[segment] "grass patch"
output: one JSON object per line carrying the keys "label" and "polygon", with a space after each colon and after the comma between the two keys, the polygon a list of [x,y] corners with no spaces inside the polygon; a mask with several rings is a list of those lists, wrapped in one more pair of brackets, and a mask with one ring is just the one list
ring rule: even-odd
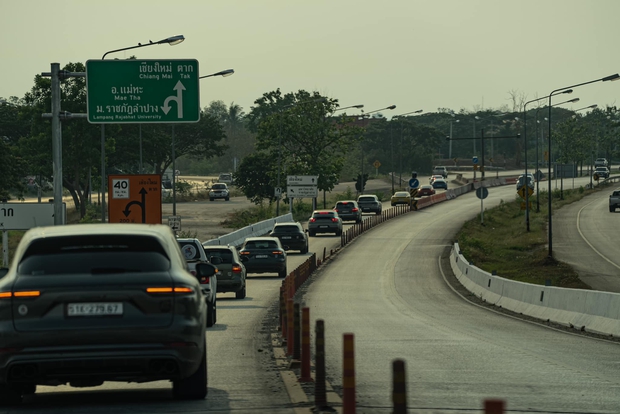
{"label": "grass patch", "polygon": [[[482,225],[480,215],[466,223],[457,234],[456,238],[463,255],[476,266],[490,273],[496,272],[498,276],[527,283],[568,288],[590,289],[590,287],[579,279],[578,275],[569,265],[548,257],[547,239],[548,235],[548,192],[540,190],[540,211],[536,213],[536,199],[535,195],[530,198],[532,205],[530,212],[530,231],[526,232],[525,211],[521,209],[522,198],[516,196],[515,200],[501,201],[499,205],[484,212],[484,225]],[[604,184],[591,189],[583,188],[563,190],[563,200],[559,190],[552,192],[552,211],[579,200],[586,196],[607,188]]]}

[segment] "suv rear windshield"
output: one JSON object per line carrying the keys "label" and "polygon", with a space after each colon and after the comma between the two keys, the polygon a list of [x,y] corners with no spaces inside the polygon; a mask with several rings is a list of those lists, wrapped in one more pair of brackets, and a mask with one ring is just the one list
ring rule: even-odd
{"label": "suv rear windshield", "polygon": [[231,264],[233,261],[233,254],[230,250],[226,249],[209,249],[205,248],[205,253],[209,259],[210,261],[212,257],[219,257],[222,259],[222,263],[225,264]]}
{"label": "suv rear windshield", "polygon": [[264,249],[279,248],[278,243],[275,241],[265,240],[261,240],[259,241],[249,241],[245,244],[244,248]]}
{"label": "suv rear windshield", "polygon": [[42,276],[64,274],[78,274],[133,273],[166,271],[170,269],[170,262],[163,248],[157,239],[147,236],[115,235],[89,235],[87,236],[75,236],[53,237],[34,241],[28,248],[18,266],[18,274],[23,275]]}
{"label": "suv rear windshield", "polygon": [[373,197],[369,196],[364,196],[366,197],[360,197],[358,200],[358,202],[374,202],[377,200]]}
{"label": "suv rear windshield", "polygon": [[275,226],[273,230],[274,233],[298,233],[300,230],[298,226],[296,225],[278,225],[280,226]]}
{"label": "suv rear windshield", "polygon": [[213,184],[212,189],[217,190],[223,190],[227,189],[227,188],[226,184]]}

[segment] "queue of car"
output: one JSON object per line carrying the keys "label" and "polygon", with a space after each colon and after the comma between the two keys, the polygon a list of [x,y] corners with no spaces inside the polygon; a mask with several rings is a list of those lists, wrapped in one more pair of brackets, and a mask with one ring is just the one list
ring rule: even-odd
{"label": "queue of car", "polygon": [[[87,224],[32,228],[24,235],[15,253],[11,267],[0,272],[0,329],[3,333],[3,350],[0,354],[0,403],[19,403],[25,395],[35,393],[38,385],[53,386],[67,384],[77,387],[97,386],[106,381],[143,382],[170,380],[174,397],[178,399],[203,399],[207,393],[207,358],[205,328],[217,324],[217,293],[235,292],[235,299],[246,299],[248,273],[273,273],[282,278],[287,276],[287,252],[293,250],[305,255],[309,252],[308,238],[321,234],[342,235],[344,221],[362,222],[362,213],[382,214],[382,203],[376,195],[362,194],[355,200],[338,201],[334,208],[313,211],[306,229],[298,222],[276,223],[268,236],[246,238],[241,247],[212,245],[194,238],[177,238],[169,226],[133,224]],[[403,190],[392,195],[391,204],[410,204],[410,193]]]}

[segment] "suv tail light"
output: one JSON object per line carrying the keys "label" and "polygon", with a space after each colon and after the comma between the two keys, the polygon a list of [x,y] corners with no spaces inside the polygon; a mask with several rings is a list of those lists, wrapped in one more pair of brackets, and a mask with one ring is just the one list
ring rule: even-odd
{"label": "suv tail light", "polygon": [[240,265],[236,264],[235,263],[232,267],[232,272],[235,273],[241,273],[242,269]]}
{"label": "suv tail light", "polygon": [[283,251],[277,250],[278,251],[273,251],[272,254],[277,255],[282,255],[283,253]]}
{"label": "suv tail light", "polygon": [[336,218],[332,218],[332,220],[330,221],[334,222],[338,222],[338,219]]}
{"label": "suv tail light", "polygon": [[316,220],[314,217],[310,219],[310,222],[316,222]]}
{"label": "suv tail light", "polygon": [[353,208],[352,211],[355,212],[359,211],[359,209],[357,208]]}

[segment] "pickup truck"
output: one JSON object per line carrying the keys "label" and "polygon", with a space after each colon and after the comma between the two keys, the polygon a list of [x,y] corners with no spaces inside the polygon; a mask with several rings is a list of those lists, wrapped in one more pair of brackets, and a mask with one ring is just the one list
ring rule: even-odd
{"label": "pickup truck", "polygon": [[[200,241],[195,238],[177,238],[177,241],[186,260],[189,272],[195,275],[195,271],[197,263],[209,263],[216,266],[221,263],[221,258],[215,258],[213,263],[209,261]],[[207,305],[207,327],[211,327],[216,323],[217,315],[216,301],[217,285],[217,274],[201,281],[201,289]]]}
{"label": "pickup truck", "polygon": [[620,190],[614,190],[612,194],[609,197],[609,211],[611,212],[615,212],[616,208],[620,208]]}

